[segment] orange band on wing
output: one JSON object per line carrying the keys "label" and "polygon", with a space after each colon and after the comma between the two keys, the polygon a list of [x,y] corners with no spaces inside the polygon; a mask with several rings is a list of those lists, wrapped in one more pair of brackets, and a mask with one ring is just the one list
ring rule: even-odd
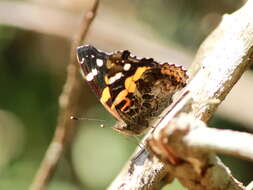
{"label": "orange band on wing", "polygon": [[107,74],[104,78],[104,80],[107,86],[108,84],[109,86],[109,80]]}
{"label": "orange band on wing", "polygon": [[136,70],[135,74],[130,77],[128,77],[125,81],[125,89],[129,90],[128,91],[128,92],[133,93],[135,91],[136,87],[136,86],[135,82],[140,79],[143,73],[151,67],[140,67]]}
{"label": "orange band on wing", "polygon": [[123,90],[118,94],[113,103],[111,107],[111,109],[115,109],[115,106],[122,102],[124,99],[126,102],[126,103],[121,109],[122,112],[126,107],[130,105],[131,102],[130,101],[126,96],[130,93],[134,93],[136,89],[136,84],[135,82],[140,79],[143,73],[151,67],[139,67],[133,75],[129,77],[125,80],[125,90]]}
{"label": "orange band on wing", "polygon": [[119,115],[115,109],[116,108],[112,107],[110,108],[106,103],[111,97],[110,91],[109,87],[107,87],[103,90],[100,100],[101,102],[108,111],[115,117],[119,120],[121,119]]}
{"label": "orange band on wing", "polygon": [[115,106],[125,99],[128,94],[128,92],[125,88],[125,90],[123,90],[118,94],[113,103],[111,107],[113,110],[115,107]]}
{"label": "orange band on wing", "polygon": [[111,98],[110,91],[109,87],[107,87],[103,90],[100,100],[103,104],[105,103]]}
{"label": "orange band on wing", "polygon": [[150,68],[151,67],[139,67],[136,71],[133,77],[134,82],[135,81],[139,80],[144,72]]}
{"label": "orange band on wing", "polygon": [[125,80],[125,89],[127,89],[127,91],[133,93],[135,91],[136,87],[136,85],[134,81],[133,80],[133,76],[129,77]]}

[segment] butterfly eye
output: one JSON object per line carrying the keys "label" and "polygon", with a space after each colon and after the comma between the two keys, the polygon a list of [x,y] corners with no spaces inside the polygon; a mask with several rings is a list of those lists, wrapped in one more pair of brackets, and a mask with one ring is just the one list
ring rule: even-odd
{"label": "butterfly eye", "polygon": [[130,52],[128,50],[124,50],[126,51],[123,51],[121,58],[124,60],[127,60],[130,55]]}

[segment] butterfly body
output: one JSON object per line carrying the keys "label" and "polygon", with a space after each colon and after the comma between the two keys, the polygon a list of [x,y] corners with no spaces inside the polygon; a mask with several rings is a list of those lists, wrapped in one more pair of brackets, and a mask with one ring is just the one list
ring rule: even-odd
{"label": "butterfly body", "polygon": [[84,77],[102,104],[119,120],[125,123],[125,125],[113,129],[129,135],[136,135],[141,134],[150,127],[151,121],[159,115],[172,101],[172,95],[177,91],[183,88],[186,84],[187,76],[186,72],[182,67],[167,63],[161,64],[155,61],[151,58],[138,58],[134,56],[128,51],[119,51],[112,53],[105,53],[89,45],[78,47],[77,52],[78,61],[81,67],[81,71]]}

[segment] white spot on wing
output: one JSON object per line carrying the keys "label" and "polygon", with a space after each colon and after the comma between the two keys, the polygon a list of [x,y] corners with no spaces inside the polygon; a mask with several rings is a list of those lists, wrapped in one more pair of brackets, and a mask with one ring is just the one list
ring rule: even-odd
{"label": "white spot on wing", "polygon": [[122,72],[117,73],[115,76],[117,81],[119,79],[123,76]]}
{"label": "white spot on wing", "polygon": [[93,73],[91,72],[87,74],[86,77],[87,82],[88,81],[92,81],[94,78]]}
{"label": "white spot on wing", "polygon": [[114,77],[110,77],[109,82],[109,84],[111,84],[115,82],[115,78]]}
{"label": "white spot on wing", "polygon": [[127,63],[125,64],[124,65],[123,70],[126,71],[127,71],[131,68],[131,64]]}
{"label": "white spot on wing", "polygon": [[97,66],[99,67],[103,66],[103,60],[99,59],[97,59],[96,62]]}
{"label": "white spot on wing", "polygon": [[80,61],[79,59],[80,64],[84,64],[85,58],[84,60],[84,56]]}
{"label": "white spot on wing", "polygon": [[109,84],[113,84],[114,82],[118,80],[122,77],[124,76],[122,72],[120,72],[115,75],[109,78]]}
{"label": "white spot on wing", "polygon": [[96,76],[98,73],[97,69],[92,69],[92,72],[93,76]]}

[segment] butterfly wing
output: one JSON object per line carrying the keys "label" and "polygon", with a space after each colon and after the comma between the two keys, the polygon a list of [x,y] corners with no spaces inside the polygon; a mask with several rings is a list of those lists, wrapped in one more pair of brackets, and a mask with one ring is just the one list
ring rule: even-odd
{"label": "butterfly wing", "polygon": [[87,45],[88,46],[82,46],[77,49],[77,53],[82,72],[84,77],[89,84],[96,95],[107,109],[110,112],[119,120],[123,120],[126,124],[126,126],[116,128],[117,131],[128,134],[140,134],[149,127],[150,118],[152,118],[159,115],[168,104],[172,102],[171,98],[174,93],[186,85],[187,76],[186,72],[182,67],[166,63],[162,65],[156,62],[151,58],[137,58],[136,56],[132,56],[129,51],[120,51],[110,54],[102,52],[91,46]]}

